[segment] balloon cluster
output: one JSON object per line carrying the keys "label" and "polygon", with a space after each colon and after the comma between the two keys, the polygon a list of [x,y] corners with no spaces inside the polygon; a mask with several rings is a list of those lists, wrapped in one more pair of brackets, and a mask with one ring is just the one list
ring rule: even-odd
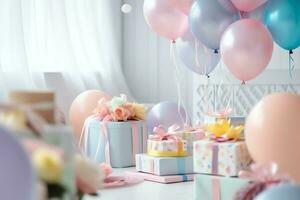
{"label": "balloon cluster", "polygon": [[151,28],[160,35],[172,41],[178,40],[176,45],[182,62],[191,70],[201,75],[207,75],[216,67],[219,61],[219,51],[222,60],[234,76],[242,81],[247,81],[252,79],[259,75],[267,66],[272,56],[273,50],[273,40],[281,47],[291,52],[300,46],[300,3],[296,0],[253,0],[156,0],[144,0],[144,14],[146,21]]}

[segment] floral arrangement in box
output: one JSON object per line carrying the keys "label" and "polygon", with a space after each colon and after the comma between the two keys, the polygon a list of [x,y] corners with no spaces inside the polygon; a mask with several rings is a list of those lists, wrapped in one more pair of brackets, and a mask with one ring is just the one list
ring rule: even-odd
{"label": "floral arrangement in box", "polygon": [[96,115],[99,120],[104,121],[118,121],[139,120],[144,120],[145,118],[145,113],[146,109],[144,105],[136,103],[128,102],[127,99],[126,95],[121,94],[120,97],[114,97],[110,100],[105,100],[107,99],[103,98],[99,100],[98,105],[94,111],[95,116]]}

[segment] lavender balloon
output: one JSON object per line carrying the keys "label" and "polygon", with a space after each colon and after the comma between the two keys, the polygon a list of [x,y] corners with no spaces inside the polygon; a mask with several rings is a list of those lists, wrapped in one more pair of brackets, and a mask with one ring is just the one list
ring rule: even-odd
{"label": "lavender balloon", "polygon": [[195,37],[200,40],[203,44],[209,48],[214,49],[215,51],[219,49],[220,43],[221,38],[223,33],[228,26],[239,19],[239,13],[238,11],[229,0],[198,0],[194,2],[189,15],[189,22],[191,30]]}
{"label": "lavender balloon", "polygon": [[179,125],[181,129],[182,128],[184,127],[184,124],[187,118],[187,116],[185,111],[181,106],[180,109],[180,113],[178,109],[178,104],[174,102],[170,102],[166,101],[167,102],[162,102],[153,106],[151,110],[148,112],[147,117],[147,122],[148,130],[151,134],[152,132],[154,127],[161,125],[167,128],[175,124]]}
{"label": "lavender balloon", "polygon": [[220,58],[219,54],[214,53],[208,49],[200,42],[194,37],[190,31],[187,31],[182,37],[177,40],[176,45],[177,51],[181,60],[185,66],[186,66],[192,71],[201,75],[207,75],[214,70],[217,65],[218,65]]}

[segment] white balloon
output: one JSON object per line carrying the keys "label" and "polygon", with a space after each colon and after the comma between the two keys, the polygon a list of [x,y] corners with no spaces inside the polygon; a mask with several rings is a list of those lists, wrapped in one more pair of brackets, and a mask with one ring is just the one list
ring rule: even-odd
{"label": "white balloon", "polygon": [[123,5],[122,5],[121,10],[123,13],[127,13],[126,14],[131,12],[132,10],[132,6],[129,4],[125,4]]}

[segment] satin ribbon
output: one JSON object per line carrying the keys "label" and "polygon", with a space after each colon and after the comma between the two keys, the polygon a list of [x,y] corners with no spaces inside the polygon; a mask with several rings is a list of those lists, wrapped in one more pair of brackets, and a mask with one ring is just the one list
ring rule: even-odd
{"label": "satin ribbon", "polygon": [[166,131],[161,127],[155,127],[153,131],[155,133],[154,135],[150,135],[149,138],[149,139],[157,141],[160,141],[167,140],[179,142],[183,140],[178,136],[173,133],[169,133],[169,131],[171,132],[170,128],[169,127],[168,132]]}
{"label": "satin ribbon", "polygon": [[271,183],[282,182],[290,181],[291,179],[288,177],[278,173],[278,165],[275,163],[271,163],[267,165],[252,164],[250,167],[250,171],[240,171],[239,173],[239,177],[245,179],[251,180],[255,182]]}
{"label": "satin ribbon", "polygon": [[[141,150],[139,147],[138,136],[138,128],[136,122],[130,122],[132,129],[132,152],[133,164],[135,164],[135,156],[138,152],[142,152],[146,145],[145,143],[147,135],[144,131],[146,130],[146,128],[142,128],[143,132],[141,136],[143,142]],[[83,154],[87,155],[88,153],[87,149],[88,145],[89,132],[90,132],[88,128],[89,127],[89,123],[93,120],[98,119],[96,115],[92,115],[85,120],[83,128],[80,136],[79,143],[79,148]],[[104,153],[105,155],[105,162],[110,165],[111,165],[110,149],[109,138],[109,134],[107,126],[107,121],[102,121],[101,125],[100,134],[102,134],[105,141]],[[98,141],[96,151],[94,156],[93,156],[95,160],[97,159],[100,149],[101,138],[99,134]],[[84,144],[82,144],[82,140],[84,140]]]}
{"label": "satin ribbon", "polygon": [[212,177],[212,200],[221,200],[221,193],[220,186],[220,182],[219,178],[216,177]]}
{"label": "satin ribbon", "polygon": [[206,114],[210,116],[222,118],[227,117],[232,113],[232,109],[230,108],[217,112],[207,112]]}

